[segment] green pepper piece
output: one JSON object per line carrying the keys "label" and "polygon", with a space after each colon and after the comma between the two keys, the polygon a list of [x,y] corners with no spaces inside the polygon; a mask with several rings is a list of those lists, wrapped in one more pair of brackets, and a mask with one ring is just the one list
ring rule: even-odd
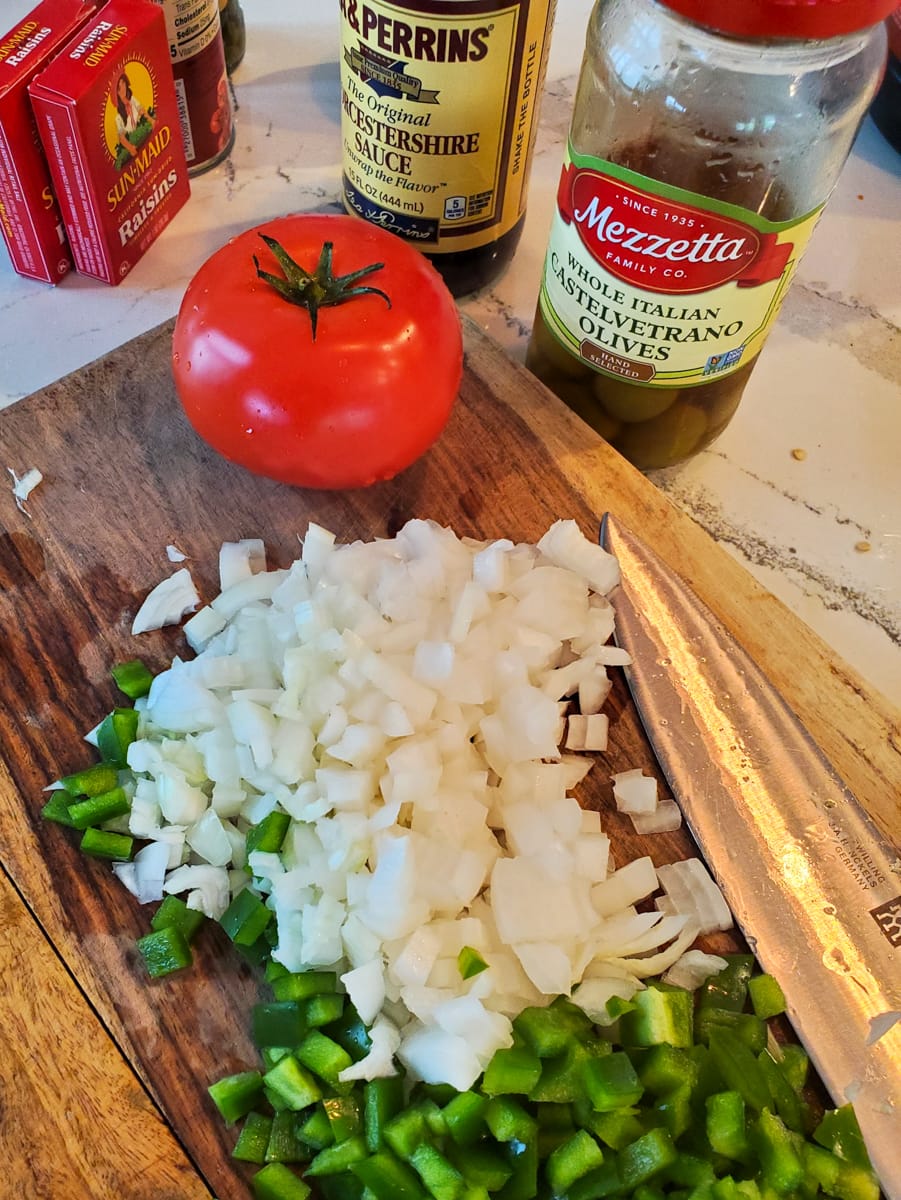
{"label": "green pepper piece", "polygon": [[507,1143],[503,1148],[503,1152],[512,1168],[511,1176],[497,1193],[498,1200],[533,1200],[537,1192],[539,1164],[537,1130],[530,1138],[524,1141],[518,1139]]}
{"label": "green pepper piece", "polygon": [[586,1130],[579,1130],[551,1153],[545,1166],[546,1175],[554,1196],[568,1192],[574,1182],[601,1165],[604,1157],[601,1149],[593,1137]]}
{"label": "green pepper piece", "polygon": [[139,716],[135,709],[116,707],[101,723],[97,731],[97,746],[103,761],[122,767],[126,767],[128,746],[136,739]]}
{"label": "green pepper piece", "polygon": [[586,1128],[604,1144],[614,1150],[619,1150],[635,1140],[646,1130],[636,1114],[637,1110],[633,1108],[614,1109],[606,1112],[596,1112],[591,1109],[590,1102],[586,1100],[583,1105],[578,1105],[577,1121],[580,1126]]}
{"label": "green pepper piece", "polygon": [[755,963],[753,956],[748,954],[733,954],[723,956],[728,964],[723,970],[706,980],[697,991],[697,1006],[702,1010],[708,1007],[733,1010],[739,1012],[743,1010],[747,999],[748,985]]}
{"label": "green pepper piece", "polygon": [[232,942],[245,946],[252,946],[262,934],[274,914],[249,887],[244,887],[233,898],[218,920]]}
{"label": "green pepper piece", "polygon": [[426,1194],[417,1175],[406,1164],[401,1162],[385,1149],[350,1165],[350,1170],[373,1194],[379,1200],[425,1200]]}
{"label": "green pepper piece", "polygon": [[250,1070],[223,1077],[208,1087],[208,1092],[224,1120],[229,1123],[233,1123],[251,1111],[262,1097],[263,1080],[259,1071]]}
{"label": "green pepper piece", "polygon": [[592,1026],[584,1012],[572,1003],[560,998],[547,1007],[534,1006],[524,1009],[513,1021],[514,1034],[522,1039],[541,1058],[552,1057],[562,1053],[575,1041],[592,1033]]}
{"label": "green pepper piece", "polygon": [[482,1188],[489,1192],[497,1191],[508,1181],[513,1172],[513,1168],[500,1149],[485,1142],[462,1147],[454,1143],[448,1151],[448,1156],[463,1176],[467,1185],[473,1188]]}
{"label": "green pepper piece", "polygon": [[130,812],[131,802],[122,787],[117,786],[107,792],[77,800],[69,805],[68,815],[74,827],[82,830]]}
{"label": "green pepper piece", "polygon": [[136,945],[139,952],[151,977],[158,978],[191,965],[193,958],[191,951],[180,930],[173,926],[150,933],[137,940]]}
{"label": "green pepper piece", "polygon": [[404,1108],[404,1089],[402,1076],[396,1075],[372,1080],[365,1082],[363,1090],[363,1110],[365,1135],[367,1146],[372,1154],[386,1147],[384,1133],[386,1124]]}
{"label": "green pepper piece", "polygon": [[679,1138],[691,1128],[694,1122],[693,1091],[690,1083],[684,1083],[657,1099],[653,1108],[655,1122],[659,1121],[670,1133],[674,1140]]}
{"label": "green pepper piece", "polygon": [[118,785],[118,771],[111,763],[100,762],[92,765],[84,770],[68,775],[61,780],[64,789],[69,795],[71,803],[71,797],[90,796],[100,795],[113,789]]}
{"label": "green pepper piece", "polygon": [[647,1181],[677,1161],[678,1153],[669,1133],[665,1128],[656,1128],[649,1131],[619,1151],[617,1160],[623,1187],[629,1192]]}
{"label": "green pepper piece", "polygon": [[780,1195],[791,1195],[804,1181],[804,1165],[793,1135],[780,1118],[764,1108],[751,1130],[751,1139],[760,1159],[763,1181]]}
{"label": "green pepper piece", "polygon": [[792,1131],[804,1133],[805,1123],[805,1108],[801,1097],[794,1090],[779,1065],[765,1049],[758,1056],[758,1061],[769,1090],[771,1098],[769,1108],[777,1114]]}
{"label": "green pepper piece", "polygon": [[273,984],[277,980],[291,973],[283,964],[273,959],[266,966],[264,973],[264,977],[267,983]]}
{"label": "green pepper piece", "polygon": [[585,1089],[594,1109],[600,1112],[630,1107],[640,1099],[644,1090],[633,1065],[628,1056],[623,1051],[616,1051],[605,1057],[589,1059],[585,1065],[584,1073]]}
{"label": "green pepper piece", "polygon": [[261,1050],[261,1057],[266,1068],[268,1070],[275,1066],[282,1058],[291,1053],[291,1047],[263,1047]]}
{"label": "green pepper piece", "polygon": [[248,830],[246,837],[246,851],[248,856],[254,851],[261,851],[275,853],[281,850],[291,819],[288,814],[279,810],[274,810]]}
{"label": "green pepper piece", "polygon": [[785,997],[779,984],[774,977],[767,974],[760,974],[749,979],[748,986],[751,1002],[755,1015],[764,1020],[780,1015],[785,1012]]}
{"label": "green pepper piece", "polygon": [[69,806],[72,801],[72,795],[64,789],[58,788],[53,791],[49,799],[41,809],[41,815],[43,819],[52,821],[70,828],[75,828],[74,824],[69,813]]}
{"label": "green pepper piece", "polygon": [[809,1067],[809,1058],[804,1048],[795,1043],[788,1043],[779,1046],[777,1060],[780,1068],[791,1086],[796,1093],[801,1093],[806,1086]]}
{"label": "green pepper piece", "polygon": [[306,1069],[293,1054],[288,1054],[279,1060],[263,1077],[266,1087],[284,1100],[286,1107],[296,1112],[307,1108],[322,1098],[322,1092],[312,1073]]}
{"label": "green pepper piece", "polygon": [[266,1160],[265,1156],[271,1133],[273,1121],[271,1117],[256,1111],[250,1111],[247,1116],[232,1153],[232,1157],[238,1160],[263,1165]]}
{"label": "green pepper piece", "polygon": [[319,971],[311,970],[302,972],[286,972],[271,980],[273,994],[276,1000],[303,1000],[313,996],[328,993],[336,993],[338,986],[337,973],[332,971]]}
{"label": "green pepper piece", "polygon": [[352,1004],[346,1003],[341,1018],[327,1026],[323,1031],[346,1051],[354,1062],[360,1061],[370,1052],[371,1042],[366,1028]]}
{"label": "green pepper piece", "polygon": [[330,1124],[335,1142],[340,1142],[357,1135],[363,1131],[363,1122],[360,1104],[356,1097],[351,1095],[324,1098],[322,1102],[322,1107]]}
{"label": "green pepper piece", "polygon": [[151,920],[151,929],[155,931],[170,927],[178,927],[186,942],[190,942],[207,919],[204,913],[198,910],[190,909],[180,897],[173,895],[167,895],[163,900]]}
{"label": "green pepper piece", "polygon": [[284,1164],[280,1162],[271,1162],[256,1173],[252,1180],[252,1184],[255,1200],[307,1200],[311,1193],[310,1187]]}
{"label": "green pepper piece", "polygon": [[851,1104],[847,1104],[836,1109],[827,1111],[813,1134],[813,1140],[833,1153],[840,1159],[870,1171],[871,1164],[856,1115]]}
{"label": "green pepper piece", "polygon": [[458,968],[462,979],[467,980],[476,976],[488,968],[488,964],[479,952],[468,946],[463,946],[458,955]]}
{"label": "green pepper piece", "polygon": [[625,1190],[617,1161],[610,1157],[598,1168],[589,1172],[571,1186],[566,1200],[602,1200],[606,1197],[620,1194]]}
{"label": "green pepper piece", "polygon": [[747,1158],[748,1149],[745,1102],[741,1095],[735,1091],[725,1091],[708,1096],[706,1100],[706,1131],[708,1140],[712,1148],[716,1153],[735,1160],[743,1161]]}
{"label": "green pepper piece", "polygon": [[632,996],[632,1011],[622,1013],[619,1024],[619,1040],[625,1046],[651,1046],[662,1043],[681,1048],[689,1047],[694,1043],[693,1025],[694,1005],[692,993],[680,988],[665,989],[652,985]]}
{"label": "green pepper piece", "polygon": [[488,1101],[486,1097],[473,1091],[460,1092],[444,1106],[442,1111],[447,1131],[455,1143],[461,1146],[468,1146],[477,1142],[484,1133],[486,1128],[484,1116]]}
{"label": "green pepper piece", "polygon": [[768,1085],[755,1055],[735,1034],[723,1027],[713,1026],[709,1034],[709,1048],[711,1056],[726,1086],[725,1090],[739,1091],[748,1106],[758,1112],[765,1108],[771,1102]]}
{"label": "green pepper piece", "polygon": [[345,1171],[339,1174],[323,1176],[318,1176],[316,1182],[316,1191],[321,1200],[374,1200],[372,1193],[368,1193],[361,1181],[349,1172]]}
{"label": "green pepper piece", "polygon": [[307,1163],[311,1156],[308,1148],[297,1136],[295,1114],[288,1110],[278,1110],[274,1116],[264,1156],[266,1162],[293,1163]]}
{"label": "green pepper piece", "polygon": [[523,1143],[535,1139],[537,1123],[521,1104],[507,1096],[499,1096],[491,1099],[484,1109],[485,1121],[492,1136],[499,1142],[509,1142],[515,1140]]}
{"label": "green pepper piece", "polygon": [[715,1027],[728,1029],[757,1055],[767,1046],[767,1028],[765,1023],[754,1014],[739,1012],[725,1008],[720,1009],[709,1005],[698,1010],[695,1022],[695,1034],[699,1042],[709,1042],[710,1030]]}
{"label": "green pepper piece", "polygon": [[358,1134],[323,1149],[315,1156],[307,1169],[306,1176],[334,1175],[351,1169],[355,1163],[360,1162],[370,1157],[363,1136]]}
{"label": "green pepper piece", "polygon": [[353,1083],[341,1083],[339,1079],[340,1072],[351,1066],[353,1061],[349,1054],[335,1041],[316,1028],[306,1035],[295,1052],[300,1062],[339,1093],[352,1090]]}
{"label": "green pepper piece", "polygon": [[318,1151],[334,1143],[336,1139],[331,1123],[321,1102],[314,1107],[309,1113],[302,1118],[297,1129],[297,1136],[314,1150]]}
{"label": "green pepper piece", "polygon": [[300,1005],[295,1001],[277,1001],[258,1004],[253,1007],[251,1016],[252,1034],[255,1045],[259,1048],[267,1046],[297,1046],[308,1031]]}
{"label": "green pepper piece", "polygon": [[92,827],[84,830],[80,845],[81,851],[90,856],[118,861],[127,861],[131,859],[133,847],[133,840],[130,836],[102,830]]}
{"label": "green pepper piece", "polygon": [[149,693],[154,676],[140,659],[133,659],[113,666],[111,672],[113,678],[120,691],[132,700],[145,696]]}
{"label": "green pepper piece", "polygon": [[301,1002],[302,1010],[307,1026],[311,1029],[327,1026],[339,1020],[343,1014],[345,1002],[345,995],[335,992],[331,992],[310,996]]}
{"label": "green pepper piece", "polygon": [[499,1049],[495,1052],[484,1073],[482,1084],[482,1092],[489,1097],[504,1094],[529,1095],[538,1081],[542,1071],[541,1061],[527,1046],[515,1046]]}
{"label": "green pepper piece", "polygon": [[644,1088],[658,1096],[667,1094],[686,1083],[693,1087],[698,1078],[698,1067],[694,1059],[683,1049],[662,1043],[653,1046],[639,1056],[632,1056],[639,1078]]}
{"label": "green pepper piece", "polygon": [[432,1144],[424,1141],[413,1153],[410,1159],[410,1164],[417,1173],[431,1196],[436,1200],[460,1200],[464,1190],[464,1178],[460,1171]]}
{"label": "green pepper piece", "polygon": [[429,1139],[431,1132],[428,1122],[426,1105],[421,1102],[401,1110],[387,1122],[383,1129],[384,1143],[402,1160],[409,1161],[418,1146]]}

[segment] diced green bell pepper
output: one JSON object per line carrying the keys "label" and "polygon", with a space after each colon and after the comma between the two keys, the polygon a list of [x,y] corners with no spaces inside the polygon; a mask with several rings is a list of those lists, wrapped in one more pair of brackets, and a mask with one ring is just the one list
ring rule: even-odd
{"label": "diced green bell pepper", "polygon": [[208,1087],[208,1092],[224,1120],[229,1123],[233,1123],[254,1109],[262,1096],[263,1080],[259,1071],[248,1070],[223,1077]]}
{"label": "diced green bell pepper", "polygon": [[150,690],[153,680],[153,675],[143,662],[137,658],[123,662],[112,667],[111,674],[119,690],[130,699],[134,700],[147,695]]}
{"label": "diced green bell pepper", "polygon": [[585,1064],[584,1077],[586,1092],[595,1110],[601,1112],[630,1107],[638,1102],[644,1090],[630,1058],[623,1051],[616,1051],[605,1057],[589,1059]]}
{"label": "diced green bell pepper", "polygon": [[179,897],[174,895],[167,895],[159,906],[151,920],[151,929],[155,931],[166,928],[175,927],[181,932],[186,942],[190,942],[207,919],[202,911],[189,908],[185,902]]}
{"label": "diced green bell pepper", "polygon": [[307,1200],[311,1193],[310,1187],[284,1164],[280,1162],[271,1162],[254,1175],[251,1185],[254,1193],[255,1200]]}
{"label": "diced green bell pepper", "polygon": [[590,1171],[600,1167],[604,1159],[603,1152],[593,1137],[586,1130],[578,1130],[561,1145],[551,1153],[545,1166],[546,1175],[554,1195],[560,1195],[568,1192],[572,1184]]}
{"label": "diced green bell pepper", "polygon": [[232,1157],[238,1160],[263,1165],[266,1160],[266,1151],[271,1134],[273,1119],[265,1114],[252,1110],[247,1115],[232,1153]]}

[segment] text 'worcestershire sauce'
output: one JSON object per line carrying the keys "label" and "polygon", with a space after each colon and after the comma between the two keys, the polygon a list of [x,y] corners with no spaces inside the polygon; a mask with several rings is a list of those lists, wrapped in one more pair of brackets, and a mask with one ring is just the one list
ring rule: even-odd
{"label": "text 'worcestershire sauce'", "polygon": [[493,0],[415,0],[394,4],[379,0],[342,0],[342,112],[343,200],[347,210],[416,244],[434,263],[455,295],[467,294],[493,281],[510,261],[520,238],[525,214],[528,178],[555,4],[553,0],[512,0],[504,6]]}

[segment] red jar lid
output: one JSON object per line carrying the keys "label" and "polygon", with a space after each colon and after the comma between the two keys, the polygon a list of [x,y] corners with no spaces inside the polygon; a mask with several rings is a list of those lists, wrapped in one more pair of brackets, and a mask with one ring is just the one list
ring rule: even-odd
{"label": "red jar lid", "polygon": [[724,33],[748,37],[806,39],[821,39],[857,32],[885,20],[897,6],[898,0],[662,0],[666,7],[700,24]]}

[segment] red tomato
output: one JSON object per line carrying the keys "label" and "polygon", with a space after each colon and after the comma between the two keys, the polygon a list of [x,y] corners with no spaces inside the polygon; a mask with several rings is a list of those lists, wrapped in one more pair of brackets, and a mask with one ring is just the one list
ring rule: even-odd
{"label": "red tomato", "polygon": [[[252,471],[293,485],[330,489],[359,487],[390,478],[414,462],[439,437],[450,415],[462,375],[462,339],[458,310],[440,275],[420,252],[394,235],[352,216],[305,214],[279,218],[241,234],[217,251],[200,269],[186,290],[175,325],[172,360],[177,392],[194,430],[222,455]],[[325,243],[332,243],[334,276],[343,276],[381,262],[384,266],[348,283],[347,287],[378,289],[385,294],[356,294],[342,303],[320,307],[315,325],[307,309],[282,297],[273,285],[257,275],[257,266],[281,283],[285,270],[260,234],[273,239],[307,272],[315,272]]]}

